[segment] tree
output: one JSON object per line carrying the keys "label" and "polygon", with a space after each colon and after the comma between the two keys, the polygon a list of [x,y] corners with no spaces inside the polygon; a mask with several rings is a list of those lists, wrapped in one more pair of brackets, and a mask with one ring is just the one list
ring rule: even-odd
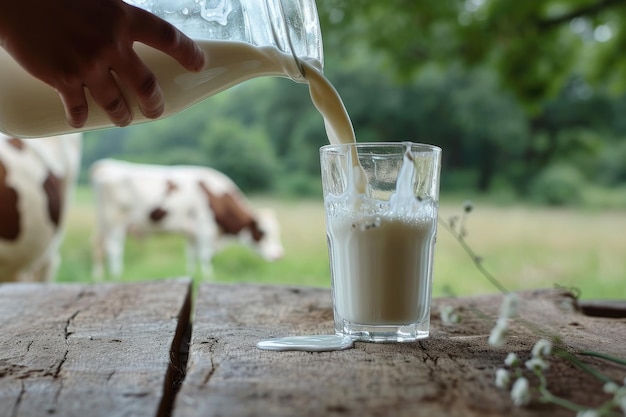
{"label": "tree", "polygon": [[500,76],[500,80],[528,104],[536,104],[539,100],[556,93],[576,74],[583,76],[590,83],[610,83],[613,91],[623,91],[626,85],[626,3],[622,0],[419,0],[398,0],[390,3],[377,0],[329,0],[318,3],[326,54],[343,53],[348,49],[366,45],[386,57],[387,67],[401,77],[409,76],[426,65],[435,62],[445,66],[458,61],[468,67],[487,65],[492,66]]}
{"label": "tree", "polygon": [[236,184],[245,192],[252,191],[264,191],[272,188],[277,171],[277,161],[269,139],[263,130],[258,128],[247,128],[232,120],[225,120],[220,123],[207,126],[201,136],[199,147],[195,150],[204,154],[207,161],[206,165],[216,169],[231,177]]}

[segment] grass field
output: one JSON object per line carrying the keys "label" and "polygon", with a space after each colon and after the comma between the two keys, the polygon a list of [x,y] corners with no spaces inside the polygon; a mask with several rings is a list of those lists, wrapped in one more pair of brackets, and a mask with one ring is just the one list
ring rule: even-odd
{"label": "grass field", "polygon": [[[626,212],[590,211],[570,209],[553,209],[519,206],[500,207],[478,203],[468,218],[466,239],[474,251],[483,258],[485,267],[509,289],[550,288],[556,285],[580,288],[582,298],[626,298]],[[321,200],[281,200],[270,198],[252,198],[255,207],[272,207],[278,211],[286,253],[284,259],[268,264],[247,248],[235,245],[218,254],[214,260],[214,282],[256,282],[329,287],[329,277],[323,208]],[[124,281],[158,279],[186,275],[183,238],[161,235],[142,240],[129,239],[126,248]],[[444,228],[439,227],[435,259],[433,296],[462,295],[496,292],[495,288],[481,275],[456,240]],[[80,187],[70,214],[62,252],[63,260],[57,281],[89,282],[91,267],[91,241],[94,222],[93,201],[88,187]],[[443,202],[439,215],[443,221],[461,212],[461,204]]]}

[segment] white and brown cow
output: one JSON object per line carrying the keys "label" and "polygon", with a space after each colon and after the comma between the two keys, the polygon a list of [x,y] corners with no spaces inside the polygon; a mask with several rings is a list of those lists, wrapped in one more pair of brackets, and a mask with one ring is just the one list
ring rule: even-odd
{"label": "white and brown cow", "polygon": [[37,139],[20,139],[0,134],[0,282],[13,281],[49,281],[54,278],[60,261],[59,249],[62,241],[65,218],[80,167],[82,137],[80,133]]}
{"label": "white and brown cow", "polygon": [[93,274],[95,279],[101,279],[105,273],[105,258],[109,276],[118,277],[123,273],[123,254],[127,234],[142,235],[157,233],[172,233],[185,235],[187,243],[187,262],[188,272],[195,272],[199,263],[201,275],[206,277],[212,272],[211,261],[215,253],[234,238],[249,245],[267,260],[273,261],[282,257],[283,252],[278,221],[274,212],[268,209],[253,211],[241,191],[232,180],[222,173],[210,168],[197,166],[168,166],[133,163],[111,159],[102,159],[92,165],[90,174],[96,202],[97,228],[94,241]]}

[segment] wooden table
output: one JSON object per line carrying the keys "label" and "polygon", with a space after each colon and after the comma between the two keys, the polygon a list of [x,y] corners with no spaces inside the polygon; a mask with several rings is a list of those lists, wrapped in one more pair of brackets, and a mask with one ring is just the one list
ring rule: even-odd
{"label": "wooden table", "polygon": [[[260,339],[278,336],[332,332],[331,294],[325,289],[253,285],[202,284],[195,295],[193,320],[190,320],[192,285],[188,278],[124,284],[5,284],[0,286],[0,417],[34,416],[157,416],[161,417],[262,416],[574,416],[573,412],[536,402],[525,408],[513,408],[507,392],[494,387],[494,373],[511,350],[526,358],[537,337],[526,328],[516,325],[504,349],[488,347],[487,338],[502,299],[498,295],[434,300],[430,338],[417,343],[381,344],[356,343],[354,349],[324,353],[259,351],[255,345]],[[571,308],[571,295],[564,291],[548,290],[522,293],[522,317],[559,334],[572,350],[601,350],[610,354],[626,356],[626,323],[624,303],[615,302],[608,307],[614,317],[591,317]],[[597,380],[566,363],[550,359],[551,368],[547,373],[553,393],[592,406],[606,399]],[[463,320],[459,326],[443,325],[438,312],[441,305],[459,306]],[[610,366],[602,359],[584,359],[619,381],[626,376],[626,367]],[[588,303],[589,312],[601,314],[603,306]]]}

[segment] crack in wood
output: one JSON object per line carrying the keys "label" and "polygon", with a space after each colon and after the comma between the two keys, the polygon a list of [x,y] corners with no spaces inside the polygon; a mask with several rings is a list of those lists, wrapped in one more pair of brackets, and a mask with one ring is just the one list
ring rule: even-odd
{"label": "crack in wood", "polygon": [[[64,333],[64,337],[66,344],[69,343],[69,337],[74,333],[68,330],[75,318],[80,312],[80,310],[77,310],[66,320],[63,331]],[[68,356],[70,352],[69,347],[65,351],[63,357],[59,362],[52,376],[55,379],[59,379],[60,374],[62,369],[62,367],[67,360]],[[59,393],[57,393],[58,398]],[[61,385],[62,387],[62,380]]]}
{"label": "crack in wood", "polygon": [[24,381],[20,381],[20,388],[21,386],[20,392],[17,397],[15,402],[11,413],[11,417],[17,417],[21,402],[26,391]]}
{"label": "crack in wood", "polygon": [[207,385],[214,374],[218,367],[214,362],[213,353],[218,342],[218,339],[214,337],[209,337],[207,340],[200,343],[202,345],[208,345],[208,349],[210,362],[210,368],[206,375],[202,381],[202,385]]}
{"label": "crack in wood", "polygon": [[176,329],[170,350],[170,359],[163,386],[161,401],[158,408],[157,417],[170,417],[173,413],[175,400],[186,376],[188,360],[189,344],[191,339],[192,329],[191,313],[192,299],[192,286],[188,285],[187,291],[184,302],[178,315],[178,325]]}
{"label": "crack in wood", "polygon": [[[53,405],[48,409],[48,413],[52,414],[56,411],[59,399],[63,390],[64,386],[63,378],[60,377],[61,371],[63,366],[67,360],[69,355],[70,351],[68,346],[64,353],[63,357],[59,363],[53,375],[52,374],[53,379],[58,380],[58,388],[55,393],[53,399]],[[72,322],[79,312],[80,311],[76,311],[66,322],[64,329],[64,337],[67,345],[68,343],[69,336],[74,332],[69,332],[68,329]]]}
{"label": "crack in wood", "polygon": [[69,329],[73,321],[80,312],[80,310],[77,310],[66,320],[64,328],[64,337],[66,341],[68,340],[70,335],[74,332],[70,332]]}
{"label": "crack in wood", "polygon": [[207,385],[214,374],[218,367],[214,363],[213,357],[210,358],[211,366],[209,372],[207,372],[207,374],[203,380],[202,383],[202,385]]}
{"label": "crack in wood", "polygon": [[55,393],[53,400],[53,405],[47,409],[49,414],[53,414],[56,410],[58,406],[59,400],[61,396],[61,392],[63,391],[64,387],[63,379],[60,379],[58,383],[59,388],[58,389]]}
{"label": "crack in wood", "polygon": [[108,375],[107,373],[106,379],[107,383],[109,383],[115,374],[117,372],[115,370],[111,371]]}
{"label": "crack in wood", "polygon": [[63,365],[66,361],[69,354],[69,349],[66,349],[64,353],[63,357],[59,362],[54,373],[53,372],[52,376],[54,379],[58,379]]}
{"label": "crack in wood", "polygon": [[182,279],[172,282],[149,284],[145,292],[137,296],[138,284],[83,286],[71,284],[31,286],[3,285],[0,292],[0,309],[3,319],[3,336],[0,341],[0,387],[0,417],[102,415],[99,411],[113,415],[150,415],[154,417],[170,417],[173,413],[174,400],[186,374],[191,328],[190,323],[192,280]]}

